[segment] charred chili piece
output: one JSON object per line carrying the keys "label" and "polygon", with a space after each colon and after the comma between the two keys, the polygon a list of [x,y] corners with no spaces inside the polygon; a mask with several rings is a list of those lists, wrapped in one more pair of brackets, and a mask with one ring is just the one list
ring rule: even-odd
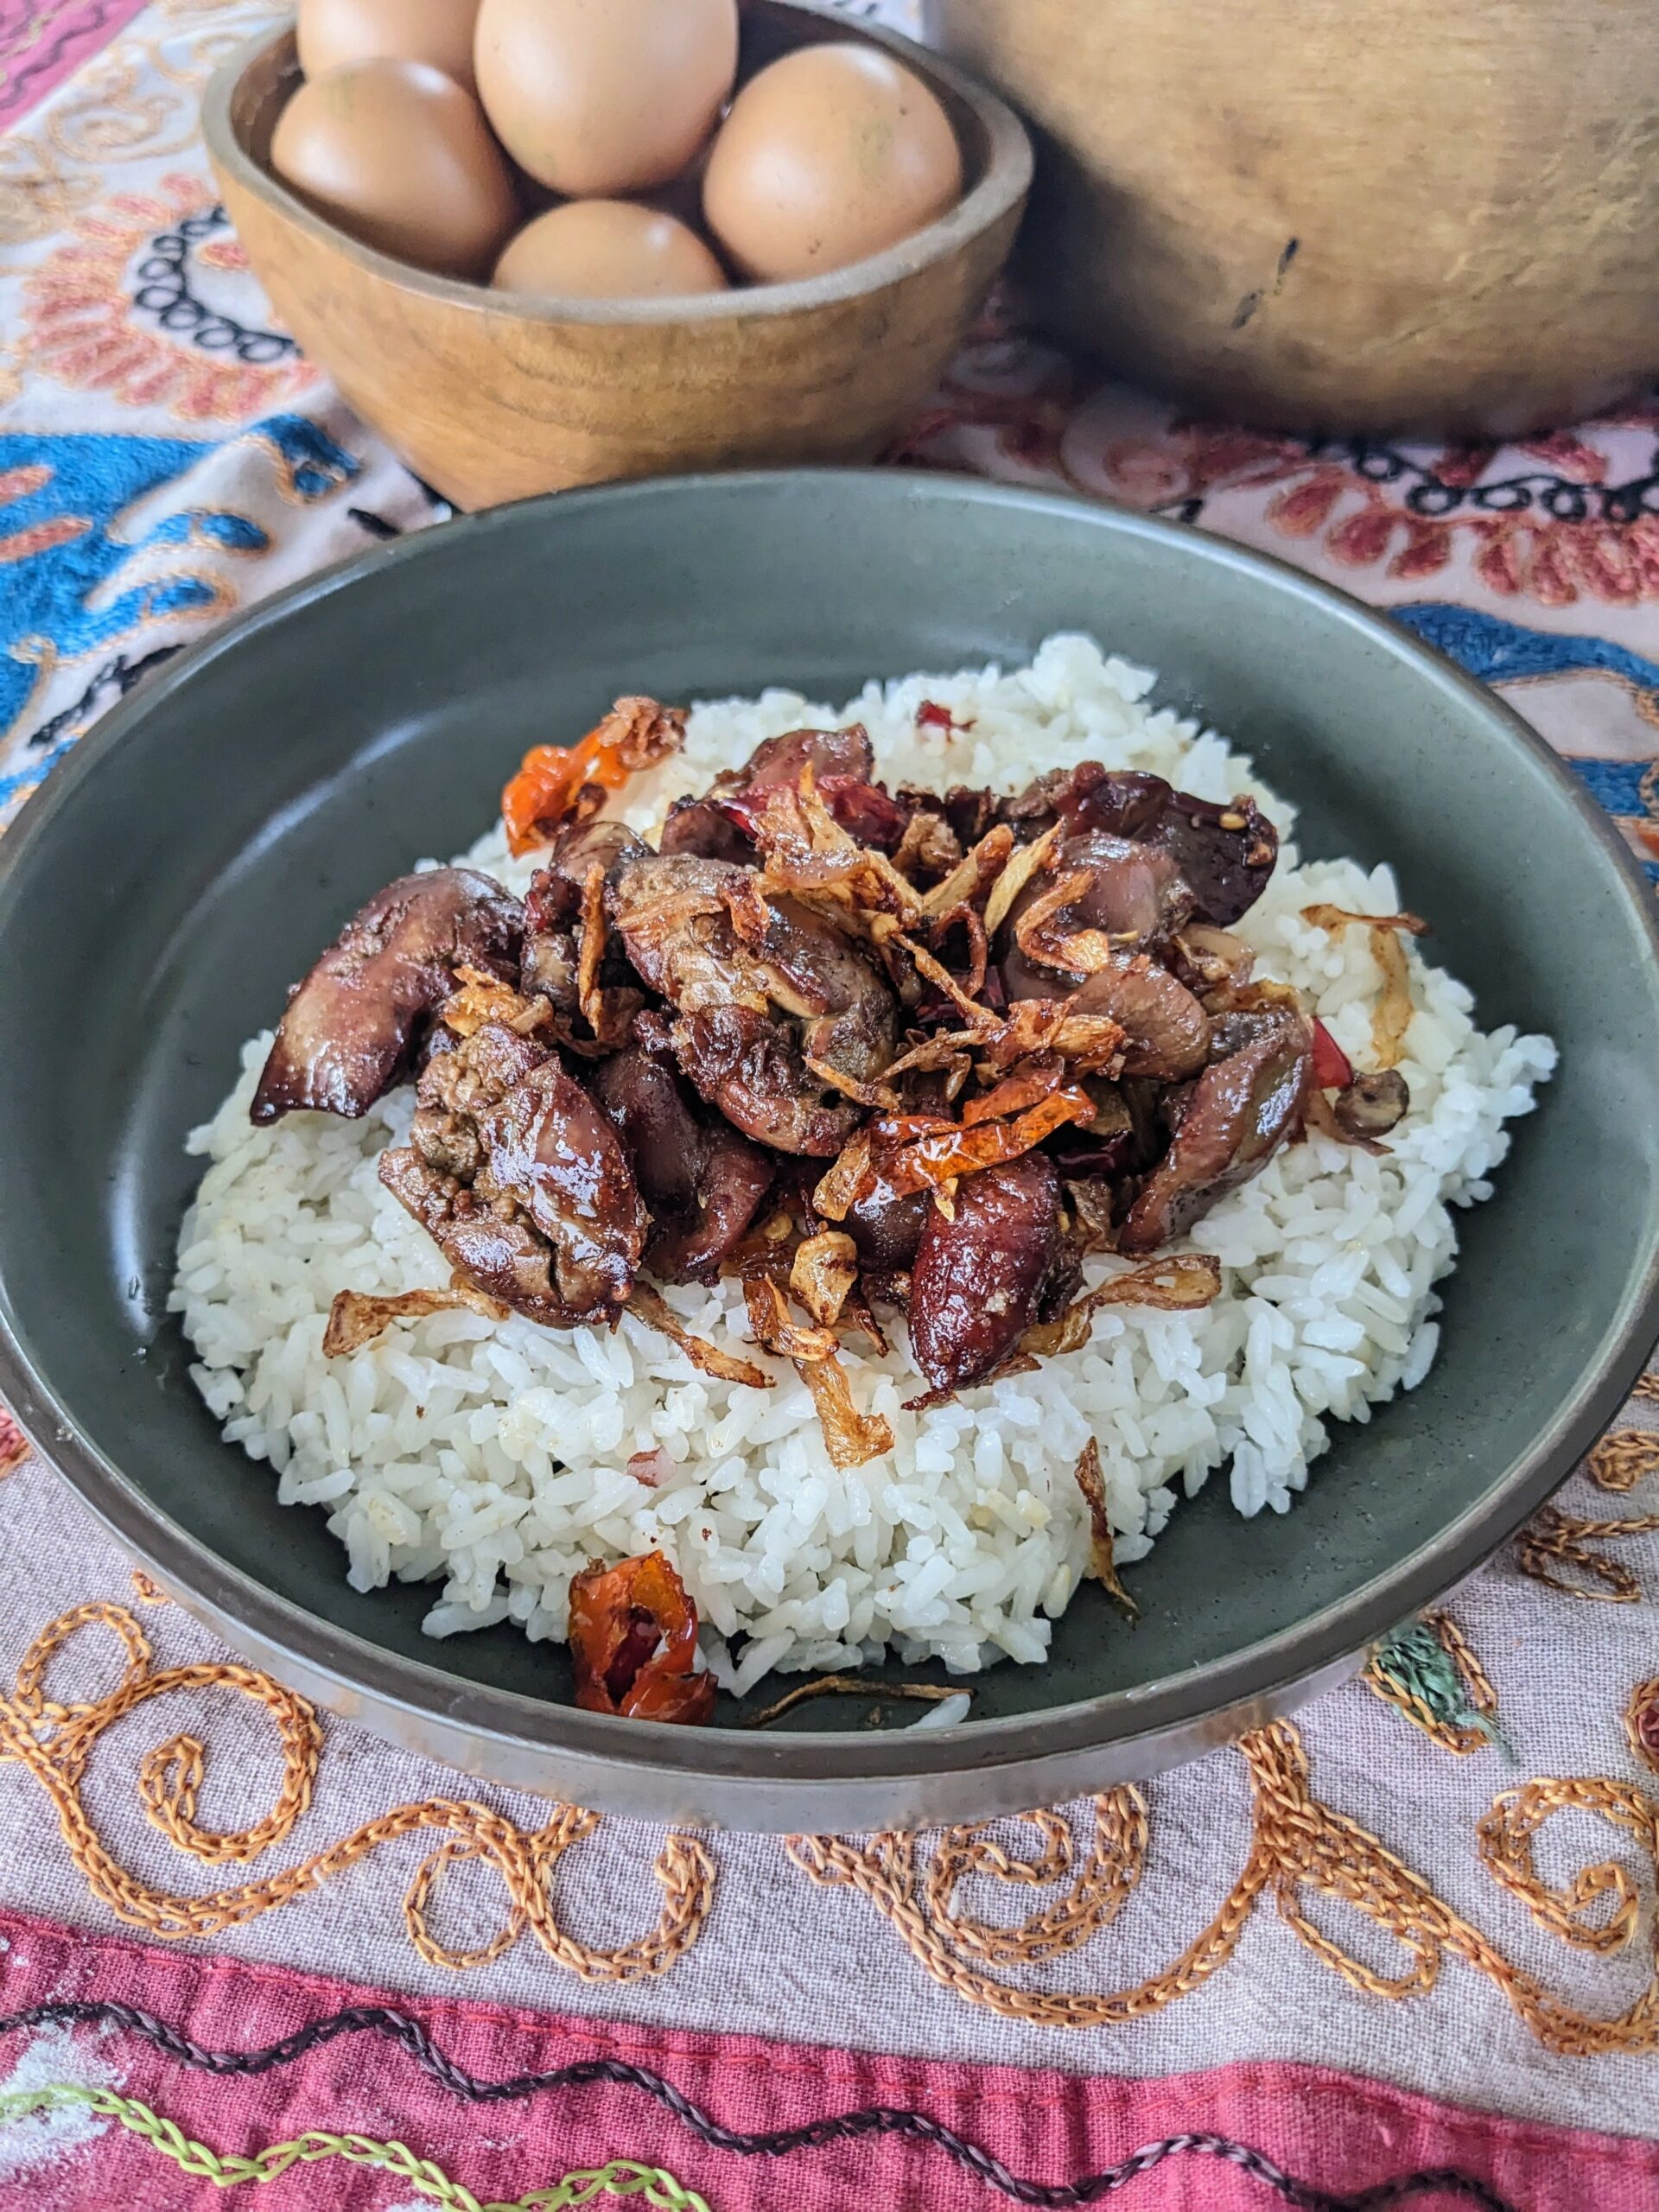
{"label": "charred chili piece", "polygon": [[586,1710],[643,1719],[703,1726],[713,1717],[716,1688],[712,1674],[696,1672],[697,1614],[676,1569],[662,1553],[654,1552],[607,1567],[593,1566],[574,1577],[570,1588],[568,1633],[575,1677],[575,1703]]}
{"label": "charred chili piece", "polygon": [[407,1072],[429,1015],[455,988],[455,968],[464,964],[507,976],[518,957],[524,921],[521,906],[490,878],[466,868],[440,868],[402,877],[381,891],[358,912],[291,995],[250,1109],[252,1122],[265,1125],[299,1108],[359,1118]]}
{"label": "charred chili piece", "polygon": [[606,793],[621,788],[632,775],[654,766],[679,749],[683,741],[686,713],[643,696],[619,699],[596,728],[574,746],[537,746],[524,755],[520,769],[502,792],[502,814],[511,850],[516,857],[554,838],[565,823],[588,818],[603,804]]}

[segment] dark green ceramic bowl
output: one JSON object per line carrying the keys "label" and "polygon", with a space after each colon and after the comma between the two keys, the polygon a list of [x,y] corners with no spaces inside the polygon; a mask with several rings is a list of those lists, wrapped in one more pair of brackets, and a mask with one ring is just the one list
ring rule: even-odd
{"label": "dark green ceramic bowl", "polygon": [[[232,1643],[334,1708],[473,1771],[607,1808],[758,1827],[854,1828],[985,1815],[1147,1773],[1288,1707],[1484,1559],[1555,1486],[1620,1404],[1659,1330],[1659,976],[1651,894],[1575,782],[1507,708],[1398,629],[1288,569],[1181,528],[979,483],[853,472],[693,480],[566,495],[457,522],[314,580],[251,612],[149,683],[77,750],[0,848],[0,1388],[47,1452],[134,1555]],[[1086,1589],[1058,1627],[1052,1664],[986,1675],[969,1726],[921,1735],[849,1731],[845,1709],[809,1706],[798,1732],[675,1731],[572,1710],[563,1655],[502,1630],[434,1645],[418,1633],[429,1592],[352,1592],[321,1512],[278,1509],[270,1473],[223,1444],[187,1379],[185,1347],[164,1309],[177,1228],[198,1169],[181,1145],[231,1084],[240,1040],[279,1012],[285,989],[362,899],[417,857],[469,842],[527,744],[582,728],[621,690],[683,698],[788,683],[835,699],[870,675],[1026,657],[1045,634],[1079,627],[1162,671],[1161,698],[1204,711],[1300,807],[1303,849],[1394,861],[1407,903],[1433,917],[1434,956],[1474,987],[1484,1020],[1553,1033],[1563,1058],[1487,1205],[1466,1217],[1439,1361],[1421,1388],[1336,1437],[1292,1515],[1240,1522],[1219,1480],[1179,1514],[1135,1581],[1144,1617],[1131,1633]]]}

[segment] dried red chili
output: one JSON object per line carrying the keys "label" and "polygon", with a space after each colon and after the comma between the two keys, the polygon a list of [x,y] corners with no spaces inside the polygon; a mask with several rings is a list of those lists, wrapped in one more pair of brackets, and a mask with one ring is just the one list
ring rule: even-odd
{"label": "dried red chili", "polygon": [[950,707],[931,700],[924,700],[916,710],[915,723],[918,728],[938,728],[951,734],[967,731],[975,726],[974,718],[967,717],[959,720]]}
{"label": "dried red chili", "polygon": [[676,1569],[664,1554],[654,1551],[609,1567],[592,1567],[574,1577],[569,1593],[569,1636],[575,1680],[575,1702],[583,1709],[639,1719],[702,1726],[712,1719],[716,1688],[712,1674],[695,1672],[698,1616]]}
{"label": "dried red chili", "polygon": [[962,1113],[963,1125],[970,1127],[988,1120],[1015,1116],[1039,1103],[1063,1085],[1065,1073],[1065,1062],[1058,1053],[1035,1054],[988,1090],[965,1103]]}
{"label": "dried red chili", "polygon": [[1073,1088],[1062,1088],[1012,1121],[985,1121],[967,1128],[952,1128],[923,1137],[880,1166],[880,1178],[896,1197],[940,1185],[955,1178],[1008,1161],[1031,1149],[1066,1122],[1090,1121],[1096,1109],[1087,1095]]}
{"label": "dried red chili", "polygon": [[1317,1090],[1345,1090],[1354,1080],[1354,1071],[1347,1057],[1322,1021],[1315,1019],[1313,1024],[1313,1084]]}
{"label": "dried red chili", "polygon": [[633,773],[656,764],[678,749],[683,737],[685,713],[641,696],[620,699],[601,722],[577,744],[570,747],[541,746],[531,748],[502,794],[502,812],[511,850],[516,857],[550,840],[553,832],[573,812],[584,785],[619,790]]}

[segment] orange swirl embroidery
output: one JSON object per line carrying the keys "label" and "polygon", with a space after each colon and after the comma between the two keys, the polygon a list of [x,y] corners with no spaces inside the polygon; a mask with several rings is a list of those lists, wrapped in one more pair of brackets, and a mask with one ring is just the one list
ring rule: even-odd
{"label": "orange swirl embroidery", "polygon": [[[1428,1993],[1449,1955],[1491,1978],[1540,2043],[1560,2055],[1659,2050],[1659,1974],[1619,2017],[1604,2021],[1576,2011],[1509,1961],[1371,1834],[1313,1796],[1306,1758],[1296,1729],[1283,1722],[1247,1736],[1240,1745],[1254,1795],[1253,1841],[1244,1868],[1210,1924],[1167,1969],[1132,1986],[1102,1993],[1033,1991],[1000,1980],[987,1968],[1031,1963],[1084,1942],[1107,1924],[1141,1878],[1149,1838],[1147,1803],[1136,1789],[1117,1789],[1094,1801],[1094,1835],[1079,1860],[1067,1825],[1053,1813],[1025,1816],[1042,1840],[1039,1856],[1014,1861],[975,1826],[944,1831],[930,1866],[919,1867],[916,1839],[888,1834],[860,1844],[829,1835],[790,1838],[790,1856],[815,1883],[850,1885],[887,1919],[924,1969],[968,2002],[1036,2024],[1084,2028],[1116,2025],[1152,2014],[1196,1988],[1230,1959],[1244,1928],[1264,1895],[1313,1955],[1361,1992],[1392,1999]],[[1533,1862],[1534,1839],[1557,1811],[1594,1812],[1637,1843],[1650,1872],[1659,1872],[1659,1809],[1637,1788],[1606,1779],[1538,1780],[1501,1796],[1477,1829],[1481,1863],[1542,1925],[1571,1944],[1607,1953],[1630,1942],[1637,1929],[1637,1885],[1628,1867],[1611,1862],[1585,1869],[1563,1890],[1546,1884]],[[1027,1883],[1071,1878],[1071,1889],[1054,1907],[1018,1926],[990,1925],[960,1910],[956,1892],[970,1873]],[[1408,1955],[1404,1972],[1390,1978],[1357,1961],[1307,1916],[1309,1895],[1345,1902],[1395,1937]]]}
{"label": "orange swirl embroidery", "polygon": [[0,1480],[16,1471],[29,1456],[30,1446],[27,1440],[3,1405],[0,1405]]}
{"label": "orange swirl embroidery", "polygon": [[[1516,1541],[1514,1557],[1519,1571],[1558,1593],[1578,1600],[1606,1604],[1635,1604],[1642,1598],[1642,1586],[1635,1570],[1592,1547],[1599,1543],[1659,1532],[1659,1514],[1604,1520],[1586,1519],[1550,1505],[1542,1508]],[[1564,1579],[1568,1569],[1586,1578],[1582,1582]]]}
{"label": "orange swirl embroidery", "polygon": [[1627,1427],[1610,1431],[1592,1450],[1586,1463],[1586,1470],[1598,1487],[1614,1493],[1628,1492],[1641,1480],[1659,1468],[1659,1433],[1641,1428]]}
{"label": "orange swirl embroidery", "polygon": [[[1618,2017],[1602,2020],[1573,2008],[1504,1956],[1371,1834],[1315,1796],[1299,1732],[1282,1722],[1244,1738],[1239,1747],[1253,1785],[1253,1836],[1246,1864],[1207,1928],[1162,1972],[1125,1989],[1099,1993],[1029,1990],[1001,1976],[1075,1952],[1113,1923],[1140,1883],[1152,1840],[1146,1799],[1128,1787],[1095,1798],[1086,1839],[1057,1810],[1022,1815],[1030,1853],[1007,1847],[987,1824],[955,1827],[931,1839],[887,1833],[860,1844],[833,1836],[791,1837],[789,1856],[816,1883],[851,1886],[887,1918],[927,1973],[966,2001],[1040,2025],[1101,2028],[1145,2017],[1192,1993],[1228,1961],[1263,1897],[1313,1955],[1362,1993],[1390,1999],[1429,1993],[1450,1955],[1491,1978],[1541,2044],[1562,2055],[1659,2050],[1659,1974]],[[312,1802],[324,1738],[309,1704],[257,1670],[224,1661],[157,1669],[145,1633],[126,1609],[104,1601],[74,1607],[35,1638],[0,1710],[0,1755],[25,1764],[54,1804],[68,1853],[94,1895],[125,1923],[161,1939],[210,1936],[308,1895],[384,1844],[421,1831],[441,1832],[404,1895],[404,1925],[423,1959],[457,1970],[496,1961],[528,1929],[550,1958],[585,1980],[623,1981],[663,1973],[698,1940],[713,1904],[716,1868],[704,1844],[684,1834],[671,1834],[653,1866],[664,1903],[655,1929],[611,1950],[584,1944],[558,1925],[552,1888],[560,1859],[600,1829],[598,1815],[564,1805],[532,1832],[477,1802],[435,1798],[397,1807],[285,1872],[194,1897],[147,1886],[106,1850],[82,1803],[81,1788],[95,1744],[112,1724],[158,1696],[230,1688],[265,1708],[276,1731],[283,1776],[272,1810],[243,1831],[215,1832],[197,1818],[207,1754],[199,1738],[181,1732],[149,1751],[138,1764],[138,1796],[148,1820],[181,1852],[206,1864],[246,1864],[287,1839]],[[1496,1880],[1560,1941],[1607,1955],[1632,1943],[1641,1918],[1637,1876],[1622,1862],[1598,1862],[1557,1886],[1537,1872],[1535,1838],[1558,1811],[1596,1814],[1637,1847],[1649,1879],[1659,1874],[1659,1807],[1637,1787],[1605,1778],[1538,1779],[1500,1796],[1476,1829],[1479,1859]],[[489,1941],[468,1951],[448,1947],[433,1930],[429,1914],[447,1872],[474,1859],[494,1870],[508,1896],[505,1922]],[[83,1703],[54,1700],[46,1678],[62,1647],[93,1626],[114,1635],[124,1663],[115,1688]],[[1396,1939],[1407,1955],[1402,1973],[1389,1976],[1356,1959],[1309,1916],[1314,1897],[1348,1904]],[[1056,1894],[1016,1926],[972,1911],[961,1894],[976,1877]],[[1655,1687],[1648,1683],[1630,1705],[1645,1718]]]}
{"label": "orange swirl embroidery", "polygon": [[[276,1804],[264,1818],[238,1833],[205,1829],[196,1819],[207,1752],[199,1738],[179,1733],[148,1752],[139,1765],[138,1796],[147,1819],[181,1852],[206,1864],[248,1863],[285,1840],[312,1801],[324,1738],[310,1704],[256,1670],[226,1661],[156,1669],[147,1637],[126,1608],[99,1601],[76,1607],[49,1624],[24,1656],[11,1697],[0,1697],[0,1756],[26,1765],[54,1806],[68,1853],[94,1895],[126,1923],[163,1940],[216,1935],[307,1895],[385,1844],[420,1831],[445,1832],[415,1875],[403,1904],[406,1928],[418,1952],[431,1963],[458,1968],[500,1956],[527,1929],[554,1961],[587,1981],[626,1981],[664,1973],[698,1939],[713,1904],[715,1866],[700,1840],[679,1833],[670,1836],[652,1868],[664,1900],[658,1924],[641,1938],[610,1949],[584,1944],[559,1926],[553,1897],[554,1876],[563,1854],[596,1833],[600,1817],[576,1807],[556,1806],[544,1827],[526,1833],[493,1808],[467,1800],[433,1799],[395,1808],[286,1872],[200,1897],[167,1893],[140,1882],[107,1852],[82,1803],[81,1786],[94,1744],[112,1724],[154,1699],[182,1691],[235,1690],[266,1709],[276,1730],[283,1771]],[[504,1927],[486,1947],[467,1954],[449,1949],[432,1933],[428,1916],[434,1894],[450,1866],[476,1858],[499,1875],[510,1905]],[[46,1675],[54,1656],[73,1636],[94,1625],[112,1632],[126,1662],[117,1687],[92,1702],[59,1703],[47,1695]]]}

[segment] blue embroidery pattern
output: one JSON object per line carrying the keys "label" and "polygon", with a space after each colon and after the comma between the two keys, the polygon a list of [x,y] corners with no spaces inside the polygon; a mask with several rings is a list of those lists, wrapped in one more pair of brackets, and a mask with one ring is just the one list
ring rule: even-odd
{"label": "blue embroidery pattern", "polygon": [[137,499],[180,477],[213,448],[200,441],[140,436],[0,435],[0,734],[15,729],[35,690],[39,670],[127,637],[148,620],[214,610],[220,596],[211,581],[186,573],[146,582],[100,596],[143,548],[156,543],[191,543],[192,531],[235,533],[238,518],[177,512],[137,542],[118,536],[118,519]]}
{"label": "blue embroidery pattern", "polygon": [[[1403,606],[1392,610],[1395,619],[1489,683],[1514,683],[1581,673],[1607,675],[1626,689],[1639,712],[1659,729],[1659,664],[1608,639],[1530,629],[1484,612],[1448,602]],[[1659,888],[1659,794],[1655,788],[1658,761],[1572,758],[1569,765],[1626,836],[1647,879]]]}
{"label": "blue embroidery pattern", "polygon": [[49,747],[18,771],[0,776],[0,808],[43,783],[53,767],[72,749],[74,739],[65,739]]}
{"label": "blue embroidery pattern", "polygon": [[1656,769],[1653,762],[1594,760],[1576,760],[1571,764],[1591,792],[1611,814],[1651,820],[1656,819],[1650,791]]}
{"label": "blue embroidery pattern", "polygon": [[[122,532],[121,519],[141,498],[172,483],[218,449],[212,442],[145,436],[0,434],[0,742],[19,728],[42,671],[123,641],[163,618],[219,615],[234,602],[228,585],[186,567],[121,588],[121,571],[143,553],[164,547],[247,557],[270,550],[270,533],[246,515],[186,505],[134,537]],[[245,438],[270,457],[278,490],[290,503],[309,505],[333,495],[360,477],[363,465],[315,423],[296,414],[277,414],[251,426]],[[0,804],[39,780],[44,769],[39,759],[0,782]],[[30,743],[55,759],[61,716],[35,733]],[[124,662],[89,686],[88,703],[124,670]]]}
{"label": "blue embroidery pattern", "polygon": [[1402,606],[1390,610],[1395,619],[1455,659],[1481,680],[1496,684],[1583,672],[1599,672],[1614,676],[1627,683],[1649,716],[1659,724],[1659,664],[1610,640],[1586,635],[1572,635],[1528,628],[1486,613],[1446,601]]}
{"label": "blue embroidery pattern", "polygon": [[1568,762],[1596,800],[1614,817],[1616,824],[1624,834],[1649,880],[1659,887],[1659,761],[1631,761],[1574,758]]}
{"label": "blue embroidery pattern", "polygon": [[278,486],[287,499],[307,505],[320,500],[359,478],[363,464],[334,440],[314,420],[300,415],[286,413],[271,416],[251,426],[247,435],[251,441],[265,448],[276,465]]}

